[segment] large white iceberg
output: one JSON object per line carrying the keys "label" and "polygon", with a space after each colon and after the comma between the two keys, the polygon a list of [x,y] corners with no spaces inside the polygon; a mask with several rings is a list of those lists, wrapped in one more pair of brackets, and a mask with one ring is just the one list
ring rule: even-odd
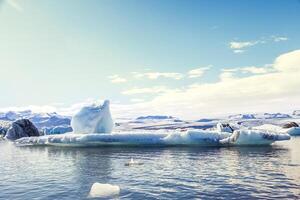
{"label": "large white iceberg", "polygon": [[104,105],[92,105],[83,107],[81,110],[72,117],[71,124],[74,133],[84,134],[93,133],[111,133],[113,129],[114,124],[111,115],[109,105],[109,100],[105,100],[103,104]]}
{"label": "large white iceberg", "polygon": [[195,131],[178,132],[168,133],[146,132],[133,133],[135,132],[121,133],[101,134],[97,133],[81,134],[76,134],[68,133],[70,134],[51,135],[36,137],[27,137],[21,138],[15,141],[17,145],[42,145],[65,146],[91,146],[132,145],[136,146],[153,145],[161,146],[186,145],[209,146],[219,146],[252,145],[268,145],[273,143],[276,141],[289,140],[290,136],[285,133],[277,133],[269,131],[251,130],[237,130],[232,133],[203,130],[199,130]]}

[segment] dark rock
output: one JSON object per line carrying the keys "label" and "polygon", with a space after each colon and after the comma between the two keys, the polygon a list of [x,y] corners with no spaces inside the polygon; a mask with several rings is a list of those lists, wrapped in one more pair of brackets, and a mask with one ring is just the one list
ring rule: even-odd
{"label": "dark rock", "polygon": [[295,127],[299,127],[299,125],[295,122],[290,122],[285,124],[284,123],[283,128],[290,128]]}
{"label": "dark rock", "polygon": [[294,112],[293,110],[293,115],[300,116],[300,110],[295,110]]}
{"label": "dark rock", "polygon": [[20,139],[18,138],[26,137],[39,136],[39,132],[38,130],[33,124],[30,120],[26,119],[21,119],[12,123],[12,125],[8,130],[5,137],[8,139],[13,140]]}
{"label": "dark rock", "polygon": [[2,127],[0,127],[0,135],[5,136],[7,131],[8,130]]}

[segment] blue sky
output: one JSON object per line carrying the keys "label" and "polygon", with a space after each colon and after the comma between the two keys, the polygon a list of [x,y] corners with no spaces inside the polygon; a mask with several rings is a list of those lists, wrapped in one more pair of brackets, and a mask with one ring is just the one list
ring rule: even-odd
{"label": "blue sky", "polygon": [[[283,89],[264,97],[249,92],[245,95],[234,83],[237,79],[254,78],[279,72],[275,60],[280,56],[300,49],[300,25],[300,2],[296,0],[236,1],[208,1],[200,0],[194,1],[144,0],[66,0],[62,1],[54,0],[35,1],[31,0],[2,0],[0,4],[0,58],[1,90],[0,107],[25,106],[31,105],[42,106],[62,105],[67,106],[90,99],[109,99],[118,106],[124,105],[134,110],[148,108],[150,113],[155,111],[187,117],[202,115],[229,113],[230,109],[222,111],[218,108],[226,106],[242,112],[269,110],[279,107],[286,110],[298,107],[291,102],[298,100],[293,94],[299,92],[296,88],[288,93],[289,100],[278,102],[278,98],[292,85],[277,87]],[[227,91],[217,103],[205,106],[211,97],[204,96],[193,97],[189,93],[190,88],[198,87],[195,92],[206,93],[204,86],[208,84],[213,87],[218,87],[223,82],[232,84],[229,91],[236,91],[232,96]],[[254,104],[236,106],[236,102],[255,98]],[[179,106],[188,110],[197,111],[197,114],[182,113],[177,110]],[[267,103],[262,108],[255,106],[259,100]],[[252,83],[251,87],[257,88],[256,83]],[[183,96],[192,98],[179,99]],[[236,97],[245,96],[243,100]],[[177,98],[176,102],[170,99]]]}

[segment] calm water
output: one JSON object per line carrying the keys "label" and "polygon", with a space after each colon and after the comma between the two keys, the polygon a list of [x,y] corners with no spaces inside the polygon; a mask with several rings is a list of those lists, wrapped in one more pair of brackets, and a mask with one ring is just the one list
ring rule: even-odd
{"label": "calm water", "polygon": [[[0,199],[85,199],[91,186],[95,182],[115,184],[121,187],[120,199],[186,199],[190,198],[209,199],[245,199],[262,198],[271,199],[276,198],[300,199],[300,137],[285,142],[267,147],[196,148],[179,147],[163,148],[153,147],[141,148],[117,147],[95,148],[31,147],[16,147],[11,144],[0,142]],[[145,164],[144,165],[127,167],[123,165],[132,158]]]}

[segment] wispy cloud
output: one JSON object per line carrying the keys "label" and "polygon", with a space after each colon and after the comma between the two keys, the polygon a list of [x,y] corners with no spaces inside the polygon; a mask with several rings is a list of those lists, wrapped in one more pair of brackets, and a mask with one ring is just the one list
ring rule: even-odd
{"label": "wispy cloud", "polygon": [[183,74],[174,72],[148,72],[144,73],[136,72],[132,72],[133,76],[136,78],[146,78],[154,80],[154,79],[163,78],[168,78],[178,80],[182,79],[184,76]]}
{"label": "wispy cloud", "polygon": [[249,66],[250,67],[245,67],[241,68],[241,71],[245,73],[260,74],[264,74],[269,72],[270,70],[269,68],[263,67]]}
{"label": "wispy cloud", "polygon": [[231,49],[243,49],[248,47],[253,46],[261,42],[259,41],[248,41],[240,42],[232,41],[234,42],[230,42],[230,44],[229,44]]}
{"label": "wispy cloud", "polygon": [[267,65],[263,67],[251,66],[249,66],[233,68],[226,68],[222,69],[222,72],[228,72],[232,73],[237,72],[245,73],[258,74],[264,74],[269,72],[273,70],[272,69],[271,66]]}
{"label": "wispy cloud", "polygon": [[219,76],[219,77],[221,81],[225,81],[232,80],[234,77],[234,73],[229,71],[223,71]]}
{"label": "wispy cloud", "polygon": [[287,37],[277,36],[270,36],[270,37],[262,39],[250,41],[233,41],[229,42],[229,48],[232,49],[233,52],[237,54],[240,54],[245,52],[247,48],[260,44],[264,44],[270,42],[274,42],[287,41],[288,39]]}
{"label": "wispy cloud", "polygon": [[274,42],[286,41],[289,39],[286,37],[284,37],[272,36]]}
{"label": "wispy cloud", "polygon": [[108,77],[112,83],[122,83],[127,82],[127,79],[123,78],[118,75],[112,75]]}
{"label": "wispy cloud", "polygon": [[240,54],[245,52],[245,50],[239,49],[234,49],[233,52],[237,54]]}
{"label": "wispy cloud", "polygon": [[188,71],[188,77],[191,78],[197,78],[203,76],[204,73],[212,67],[212,65],[210,65],[206,67],[202,67],[198,68]]}

